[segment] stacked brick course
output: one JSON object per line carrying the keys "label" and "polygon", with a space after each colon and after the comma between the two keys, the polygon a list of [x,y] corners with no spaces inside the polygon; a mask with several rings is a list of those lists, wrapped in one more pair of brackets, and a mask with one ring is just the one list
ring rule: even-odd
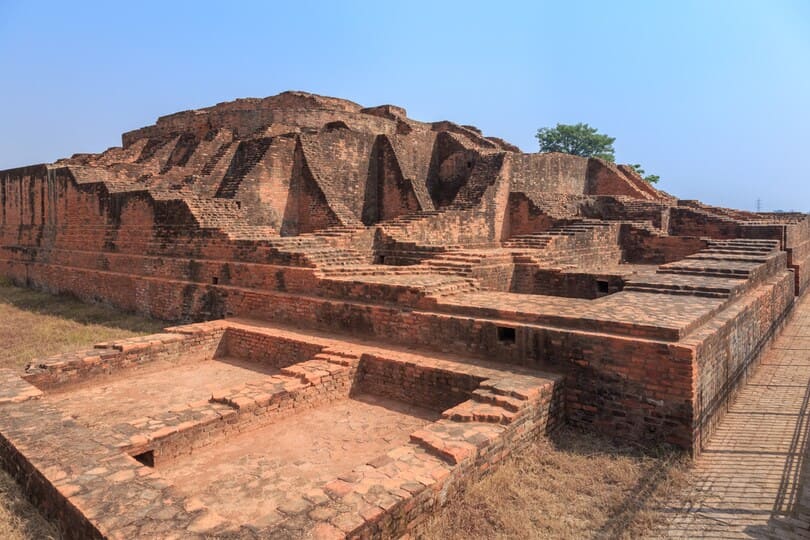
{"label": "stacked brick course", "polygon": [[[61,292],[174,321],[214,321],[32,363],[25,374],[0,373],[0,460],[20,478],[32,474],[31,495],[73,535],[145,535],[178,528],[192,534],[257,534],[275,529],[249,529],[191,505],[168,509],[145,503],[132,511],[178,516],[129,529],[100,515],[104,500],[73,498],[97,485],[64,488],[50,472],[70,458],[33,444],[26,426],[42,414],[44,429],[56,429],[61,414],[51,395],[116,377],[134,377],[153,366],[177,369],[231,356],[265,371],[259,379],[217,392],[182,408],[129,419],[92,435],[94,456],[135,456],[155,467],[228,444],[230,438],[261,431],[284,417],[327,408],[365,393],[427,409],[443,417],[413,434],[410,443],[332,483],[303,504],[307,519],[278,518],[272,527],[291,526],[338,536],[390,536],[403,533],[458,487],[534,435],[566,421],[638,441],[668,442],[697,454],[759,358],[810,283],[810,222],[805,215],[741,212],[673,198],[644,182],[630,167],[562,154],[527,154],[470,126],[410,120],[402,108],[386,105],[367,109],[348,101],[288,91],[270,98],[241,100],[160,118],[155,125],[123,134],[123,148],[0,172],[0,275],[24,285]],[[154,476],[128,457],[96,487],[125,478]],[[75,444],[88,436],[78,424],[45,439]],[[353,344],[347,338],[384,341],[391,349]],[[294,325],[301,334],[271,329],[274,324]]]}

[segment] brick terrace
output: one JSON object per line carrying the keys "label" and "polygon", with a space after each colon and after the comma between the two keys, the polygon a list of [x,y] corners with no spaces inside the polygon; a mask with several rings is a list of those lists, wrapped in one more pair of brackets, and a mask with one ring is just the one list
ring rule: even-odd
{"label": "brick terrace", "polygon": [[[32,362],[23,373],[0,373],[0,459],[69,537],[230,534],[394,537],[405,533],[469,477],[480,474],[511,450],[564,421],[641,442],[669,442],[698,456],[809,283],[810,221],[802,214],[753,214],[677,199],[646,184],[631,167],[560,154],[529,154],[469,126],[414,121],[398,106],[361,107],[349,101],[287,91],[269,98],[240,100],[160,118],[154,125],[124,134],[122,147],[0,173],[0,274],[16,282],[185,323],[160,334]],[[291,461],[288,448],[306,434],[306,453]],[[220,475],[221,496],[196,471]],[[264,493],[261,504],[247,496],[250,486]]]}
{"label": "brick terrace", "polygon": [[[561,376],[440,354],[427,356],[365,342],[351,342],[282,329],[259,322],[229,320],[172,328],[170,333],[107,344],[78,356],[65,355],[41,363],[30,379],[46,390],[42,391],[6,371],[2,402],[6,413],[0,421],[4,465],[22,479],[27,477],[32,495],[65,525],[69,537],[121,537],[161,536],[182,531],[185,537],[232,534],[262,537],[283,532],[292,536],[314,534],[399,535],[454,492],[463,480],[495,464],[515,445],[550,430],[562,418]],[[150,392],[139,410],[124,394],[120,403],[110,397],[122,389],[122,383]],[[168,373],[178,392],[147,386],[160,373]],[[178,365],[165,366],[173,351],[194,352],[177,356]]]}
{"label": "brick terrace", "polygon": [[759,367],[728,411],[727,415],[695,464],[694,485],[687,497],[690,502],[686,507],[675,506],[665,509],[673,514],[667,528],[659,533],[674,538],[810,538],[810,484],[808,480],[807,443],[809,413],[810,375],[810,304],[805,298],[796,309],[795,315],[768,352],[764,354]]}

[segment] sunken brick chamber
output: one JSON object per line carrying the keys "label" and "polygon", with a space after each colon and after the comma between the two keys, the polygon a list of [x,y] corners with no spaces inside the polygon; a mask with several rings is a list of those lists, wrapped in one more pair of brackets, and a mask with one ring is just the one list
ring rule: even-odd
{"label": "sunken brick chamber", "polygon": [[0,275],[26,285],[187,324],[159,334],[33,362],[24,373],[0,372],[0,459],[47,514],[56,518],[68,537],[137,537],[181,532],[185,535],[394,537],[414,526],[469,478],[484,471],[521,444],[563,422],[642,442],[667,442],[696,454],[809,283],[810,225],[805,215],[749,213],[678,199],[647,184],[629,167],[561,154],[527,154],[470,126],[412,121],[401,108],[387,105],[367,109],[348,101],[293,91],[268,98],[240,100],[160,118],[155,125],[124,134],[122,147],[0,173]]}

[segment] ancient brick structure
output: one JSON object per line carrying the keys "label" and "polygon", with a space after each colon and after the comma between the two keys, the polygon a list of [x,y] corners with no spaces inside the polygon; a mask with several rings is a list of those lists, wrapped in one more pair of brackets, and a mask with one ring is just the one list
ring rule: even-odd
{"label": "ancient brick structure", "polygon": [[[642,442],[665,441],[697,454],[810,280],[810,223],[804,215],[740,212],[675,198],[648,185],[629,167],[562,154],[527,154],[470,126],[412,121],[401,108],[388,105],[368,108],[343,100],[288,91],[267,99],[245,99],[163,117],[154,125],[124,134],[123,148],[0,172],[0,274],[16,282],[189,324],[159,334],[31,363],[25,373],[0,372],[0,461],[71,537],[134,537],[165,534],[315,537],[393,537],[406,533],[471,476],[480,474],[518,445],[564,421]],[[285,438],[308,436],[302,425],[328,433],[298,459],[284,459]],[[355,426],[344,418],[359,418],[366,438],[345,442]],[[340,439],[353,451],[329,453]]]}

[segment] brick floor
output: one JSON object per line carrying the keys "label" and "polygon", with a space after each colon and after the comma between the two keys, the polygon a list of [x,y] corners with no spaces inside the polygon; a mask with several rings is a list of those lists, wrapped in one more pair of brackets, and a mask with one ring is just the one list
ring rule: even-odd
{"label": "brick floor", "polygon": [[796,308],[795,314],[783,332],[763,358],[762,362],[738,396],[716,432],[694,465],[692,487],[680,501],[688,500],[685,506],[663,509],[675,513],[661,536],[676,538],[810,538],[807,512],[810,501],[810,474],[808,432],[810,417],[810,302],[806,297]]}
{"label": "brick floor", "polygon": [[437,413],[384,398],[366,395],[340,401],[331,406],[310,410],[290,416],[264,428],[229,439],[225,444],[215,445],[174,461],[158,471],[189,497],[196,497],[223,517],[244,523],[268,523],[282,520],[286,504],[305,505],[309,511],[314,502],[305,500],[308,494],[315,493],[334,478],[349,474],[354,468],[409,442],[409,433],[439,419]]}

